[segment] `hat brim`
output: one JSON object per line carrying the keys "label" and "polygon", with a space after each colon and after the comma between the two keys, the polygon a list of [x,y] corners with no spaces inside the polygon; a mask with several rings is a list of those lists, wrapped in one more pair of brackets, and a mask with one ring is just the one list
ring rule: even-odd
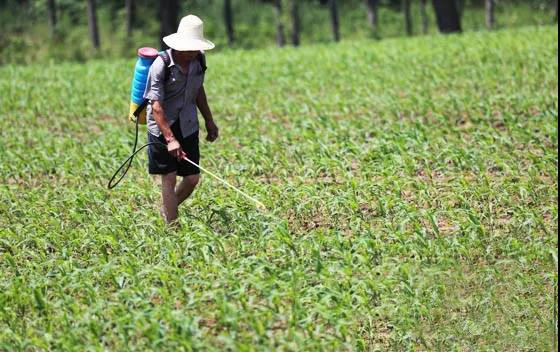
{"label": "hat brim", "polygon": [[181,51],[198,51],[202,50],[206,51],[215,48],[215,44],[205,39],[198,39],[186,38],[178,33],[174,33],[163,38],[164,43],[174,50]]}

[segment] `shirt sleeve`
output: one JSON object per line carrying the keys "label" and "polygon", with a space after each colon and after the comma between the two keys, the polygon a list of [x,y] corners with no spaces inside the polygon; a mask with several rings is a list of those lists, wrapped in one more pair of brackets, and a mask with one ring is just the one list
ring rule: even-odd
{"label": "shirt sleeve", "polygon": [[151,66],[149,72],[145,90],[143,97],[146,99],[154,101],[164,101],[165,69],[165,64],[162,58],[158,56],[155,60]]}

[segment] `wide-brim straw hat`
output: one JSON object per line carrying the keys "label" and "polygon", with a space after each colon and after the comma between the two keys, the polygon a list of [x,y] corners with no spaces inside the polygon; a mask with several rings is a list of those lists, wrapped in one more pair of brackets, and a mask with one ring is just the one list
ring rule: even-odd
{"label": "wide-brim straw hat", "polygon": [[177,33],[169,35],[163,38],[164,43],[174,50],[181,51],[201,51],[210,50],[215,47],[214,43],[204,38],[203,31],[203,21],[198,17],[194,15],[189,15],[182,18],[179,25]]}

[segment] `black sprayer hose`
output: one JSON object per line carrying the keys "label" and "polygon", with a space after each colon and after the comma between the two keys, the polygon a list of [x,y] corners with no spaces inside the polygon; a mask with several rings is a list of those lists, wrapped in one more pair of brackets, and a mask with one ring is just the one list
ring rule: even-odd
{"label": "black sprayer hose", "polygon": [[[160,144],[166,146],[164,143],[158,141],[156,142],[152,142],[148,143],[137,149],[139,129],[139,118],[137,113],[135,111],[134,115],[136,116],[135,129],[135,139],[133,148],[132,153],[122,164],[117,170],[111,178],[108,184],[108,189],[112,189],[116,187],[122,180],[126,175],[129,169],[136,154],[146,147],[151,145]],[[124,167],[124,171],[121,177],[114,183],[113,182],[119,173]]]}

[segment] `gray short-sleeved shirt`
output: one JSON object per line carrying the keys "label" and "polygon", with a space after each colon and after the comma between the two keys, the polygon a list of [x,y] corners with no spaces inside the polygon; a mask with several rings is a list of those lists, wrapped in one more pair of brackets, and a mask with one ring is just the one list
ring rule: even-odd
{"label": "gray short-sleeved shirt", "polygon": [[[181,124],[181,131],[184,138],[198,131],[199,127],[197,115],[196,98],[204,80],[204,73],[200,64],[199,60],[193,60],[189,66],[188,75],[183,73],[174,62],[171,49],[167,50],[170,60],[167,83],[165,80],[165,63],[161,57],[156,58],[150,69],[144,94],[144,98],[153,101],[158,101],[162,102],[163,109],[168,122],[170,126],[179,119]],[[147,121],[148,131],[154,136],[159,137],[161,132],[156,123],[153,115],[151,103],[147,106]]]}

